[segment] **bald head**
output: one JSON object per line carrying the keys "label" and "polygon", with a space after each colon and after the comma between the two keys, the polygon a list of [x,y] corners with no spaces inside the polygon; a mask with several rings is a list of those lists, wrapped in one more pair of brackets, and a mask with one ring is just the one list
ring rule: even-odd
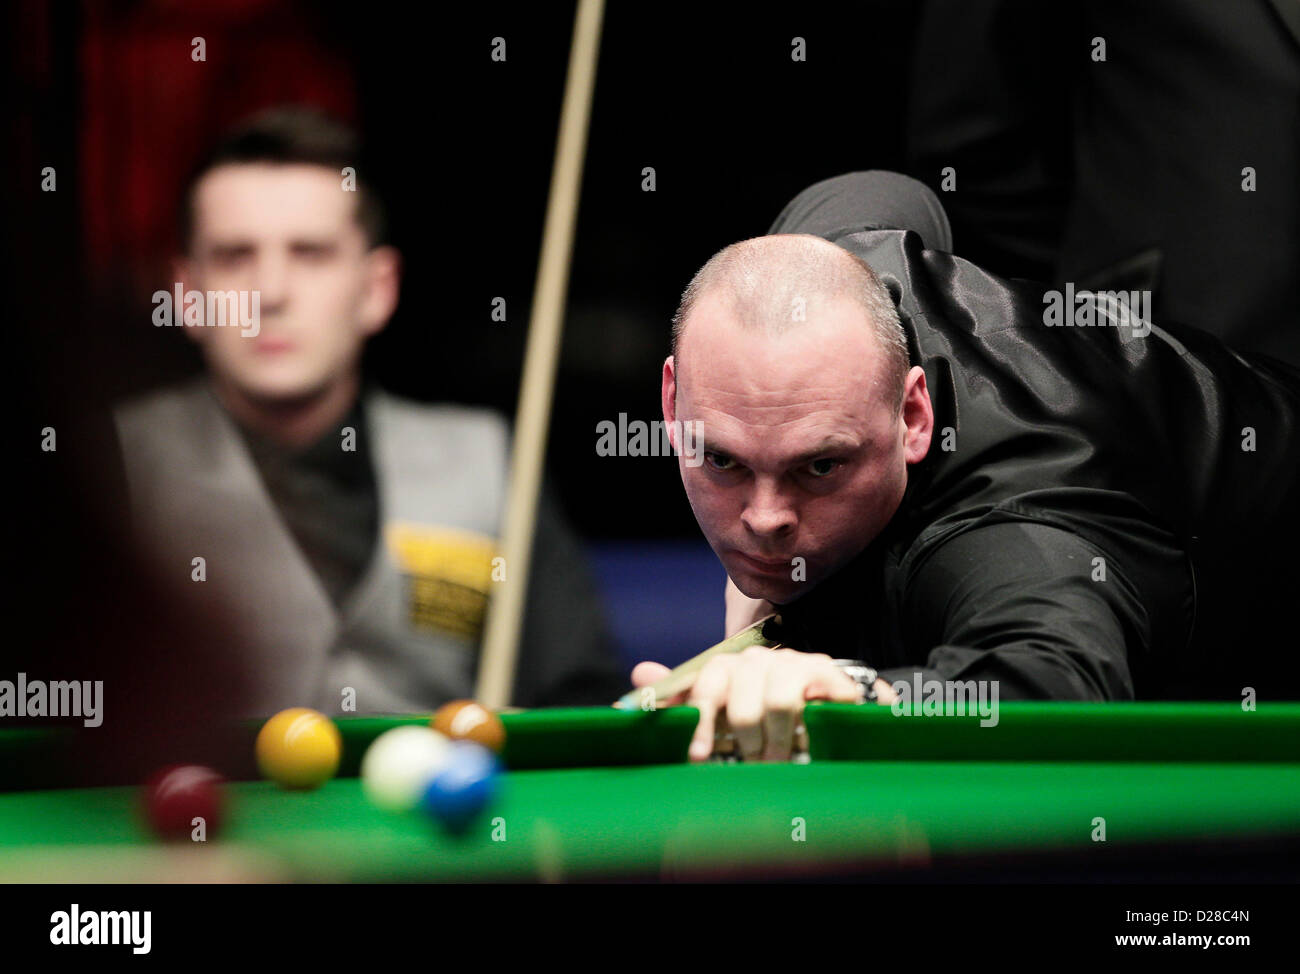
{"label": "bald head", "polygon": [[679,362],[682,340],[692,312],[703,297],[722,302],[732,318],[746,328],[770,335],[779,335],[806,322],[821,320],[833,303],[848,300],[863,311],[863,326],[870,329],[880,354],[880,388],[897,410],[901,405],[904,384],[910,363],[903,331],[891,295],[864,260],[819,237],[803,234],[783,234],[753,238],[730,245],[713,256],[697,273],[685,291],[673,320],[672,355]]}

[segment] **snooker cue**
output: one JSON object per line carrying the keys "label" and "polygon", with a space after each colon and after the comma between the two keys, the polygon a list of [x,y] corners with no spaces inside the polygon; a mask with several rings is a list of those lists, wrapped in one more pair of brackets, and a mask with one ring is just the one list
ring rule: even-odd
{"label": "snooker cue", "polygon": [[489,602],[478,672],[476,698],[481,705],[493,710],[508,706],[513,689],[537,511],[567,288],[603,13],[603,0],[579,0],[577,9],[541,249],[514,432],[502,546],[506,573]]}
{"label": "snooker cue", "polygon": [[753,646],[776,647],[780,642],[778,630],[781,623],[780,615],[773,614],[761,619],[679,665],[649,687],[636,688],[623,695],[613,706],[620,709],[631,710],[640,709],[642,696],[649,690],[654,701],[670,698],[692,686],[696,676],[713,657],[730,653],[736,653]]}

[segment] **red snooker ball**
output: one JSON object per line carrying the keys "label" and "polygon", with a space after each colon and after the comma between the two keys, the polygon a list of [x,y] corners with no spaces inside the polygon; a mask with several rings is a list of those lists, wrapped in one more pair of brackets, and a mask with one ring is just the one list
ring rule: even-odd
{"label": "red snooker ball", "polygon": [[[200,835],[206,839],[212,837],[220,827],[223,809],[223,780],[216,772],[207,767],[195,765],[180,765],[162,769],[150,779],[145,788],[145,804],[147,817],[152,828],[162,837],[195,839]],[[203,831],[195,834],[200,824],[198,820],[202,820]]]}

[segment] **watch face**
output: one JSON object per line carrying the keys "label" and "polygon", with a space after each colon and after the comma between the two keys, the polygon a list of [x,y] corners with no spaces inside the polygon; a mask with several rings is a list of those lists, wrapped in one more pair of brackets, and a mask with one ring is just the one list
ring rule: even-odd
{"label": "watch face", "polygon": [[878,676],[877,671],[862,660],[832,660],[833,665],[839,668],[859,685],[863,702],[876,699],[877,695],[874,689],[874,684]]}

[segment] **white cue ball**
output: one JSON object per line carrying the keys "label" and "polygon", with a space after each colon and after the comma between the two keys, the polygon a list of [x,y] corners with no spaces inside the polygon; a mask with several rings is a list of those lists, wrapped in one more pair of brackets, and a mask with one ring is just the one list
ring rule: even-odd
{"label": "white cue ball", "polygon": [[412,725],[390,729],[376,738],[364,755],[361,768],[363,790],[371,802],[384,809],[392,811],[409,811],[418,804],[425,786],[436,773],[443,768],[451,756],[451,741],[427,725]]}

